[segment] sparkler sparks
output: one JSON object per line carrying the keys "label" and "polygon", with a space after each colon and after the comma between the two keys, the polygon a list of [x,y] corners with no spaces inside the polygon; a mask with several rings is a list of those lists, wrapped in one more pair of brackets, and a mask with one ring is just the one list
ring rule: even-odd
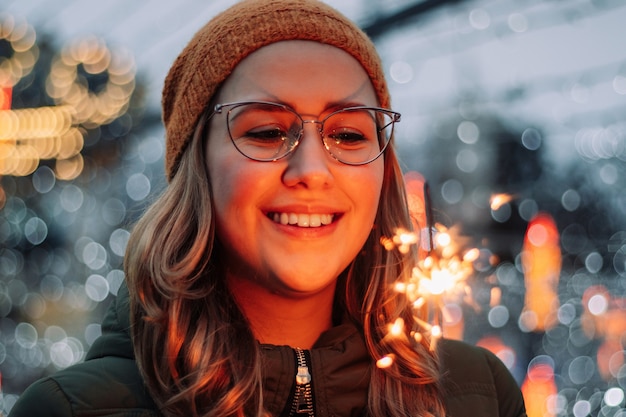
{"label": "sparkler sparks", "polygon": [[510,194],[501,193],[499,194],[494,194],[490,199],[490,206],[492,210],[497,210],[505,204],[509,203],[510,202],[516,198],[515,196]]}
{"label": "sparkler sparks", "polygon": [[[460,305],[470,306],[477,311],[482,310],[482,301],[474,298],[467,280],[476,273],[481,276],[499,264],[499,258],[488,249],[470,248],[472,239],[461,236],[460,226],[449,228],[434,223],[428,186],[421,177],[412,176],[408,181],[409,206],[414,229],[422,232],[416,234],[406,230],[397,230],[392,237],[381,238],[381,244],[389,251],[396,250],[403,254],[417,253],[416,264],[408,278],[403,278],[394,284],[394,291],[407,299],[412,307],[414,328],[410,328],[404,320],[396,319],[387,325],[385,338],[410,338],[418,343],[426,343],[433,352],[445,331],[448,338],[463,339],[463,312]],[[558,230],[554,221],[546,214],[541,212],[530,219],[519,260],[524,274],[525,291],[524,306],[517,325],[525,331],[546,331],[554,327],[560,312],[557,292],[561,261]],[[624,366],[623,347],[618,335],[624,335],[624,328],[616,325],[626,320],[610,319],[611,326],[604,325],[609,296],[594,294],[586,305],[587,309],[581,321],[589,339],[600,333],[598,329],[615,328],[615,337],[608,337],[598,350],[597,361],[600,375],[607,380],[614,379]],[[538,415],[548,415],[546,408],[557,395],[553,368],[535,369],[531,363],[528,367],[528,375],[522,386],[528,409]],[[502,292],[495,280],[501,278],[495,274],[487,277],[486,283],[490,286],[488,307],[490,325],[502,327],[492,321],[492,312],[499,311],[507,311]],[[493,351],[511,370],[517,360],[515,351],[502,341],[497,345],[484,343],[483,347]],[[517,199],[520,194],[493,194],[490,200],[490,209],[495,212]],[[377,367],[382,369],[394,366],[396,357],[388,352],[375,363]],[[616,312],[623,316],[623,307]]]}
{"label": "sparkler sparks", "polygon": [[[475,248],[467,250],[463,249],[464,240],[458,234],[456,228],[449,229],[438,223],[433,228],[431,249],[426,257],[418,261],[408,281],[399,281],[395,283],[394,290],[405,295],[413,307],[415,312],[414,319],[422,331],[411,333],[412,337],[419,342],[425,336],[430,339],[430,346],[434,351],[438,339],[443,336],[443,328],[446,316],[446,303],[467,298],[471,292],[465,281],[474,273],[473,263],[480,255],[480,251]],[[412,245],[418,245],[420,241],[419,235],[404,229],[398,229],[392,238],[382,237],[381,244],[388,250],[397,250],[404,254],[408,253]],[[388,326],[388,337],[398,337],[405,334],[405,322],[399,318]],[[377,362],[378,367],[385,368],[393,364],[393,355],[386,355]],[[426,321],[420,317],[425,308],[430,319]]]}
{"label": "sparkler sparks", "polygon": [[[422,176],[416,173],[408,173],[406,177],[410,211],[414,229],[421,230],[421,234],[400,228],[390,237],[382,237],[380,242],[387,251],[397,250],[403,254],[408,254],[415,244],[418,258],[409,278],[395,283],[394,290],[398,293],[404,294],[413,307],[413,319],[420,329],[411,329],[409,336],[419,343],[426,337],[430,342],[430,349],[435,351],[438,338],[442,337],[446,321],[453,323],[453,314],[447,311],[446,303],[458,301],[463,298],[466,302],[471,296],[471,291],[465,280],[474,272],[474,263],[480,256],[480,251],[476,249],[463,250],[469,240],[461,237],[458,228],[447,228],[440,224],[434,224],[429,186]],[[404,337],[406,333],[405,322],[399,318],[387,326],[387,337]],[[392,354],[383,356],[377,363],[378,368],[386,368],[393,364],[394,358]]]}
{"label": "sparkler sparks", "polygon": [[391,250],[396,249],[400,251],[400,253],[405,254],[410,250],[411,245],[417,244],[419,241],[419,237],[414,233],[408,231],[404,229],[398,229],[395,235],[391,238],[387,238],[385,237],[381,238],[381,243],[385,248],[387,250]]}

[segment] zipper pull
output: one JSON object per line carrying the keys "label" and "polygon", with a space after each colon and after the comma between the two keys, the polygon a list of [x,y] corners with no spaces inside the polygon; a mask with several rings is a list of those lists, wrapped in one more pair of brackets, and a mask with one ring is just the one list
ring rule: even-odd
{"label": "zipper pull", "polygon": [[296,384],[299,385],[303,385],[309,383],[311,380],[311,374],[309,373],[308,366],[298,366],[298,371],[296,377]]}
{"label": "zipper pull", "polygon": [[299,348],[295,348],[297,367],[297,372],[295,377],[296,387],[295,386],[294,400],[292,404],[292,410],[290,415],[295,416],[306,416],[313,417],[314,415],[312,389],[311,383],[312,377],[310,373],[305,352]]}

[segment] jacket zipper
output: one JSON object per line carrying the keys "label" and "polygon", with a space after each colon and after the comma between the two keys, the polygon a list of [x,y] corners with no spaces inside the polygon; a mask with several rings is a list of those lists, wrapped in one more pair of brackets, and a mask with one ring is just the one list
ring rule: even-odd
{"label": "jacket zipper", "polygon": [[312,386],[311,383],[312,377],[309,370],[306,352],[303,349],[295,348],[297,371],[295,378],[296,385],[290,416],[301,416],[314,417],[313,400]]}

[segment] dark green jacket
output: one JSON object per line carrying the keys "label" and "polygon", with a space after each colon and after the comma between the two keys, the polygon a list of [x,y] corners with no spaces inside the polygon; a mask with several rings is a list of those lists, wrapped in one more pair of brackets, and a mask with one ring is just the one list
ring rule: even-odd
{"label": "dark green jacket", "polygon": [[[120,293],[109,309],[102,326],[103,334],[91,347],[85,361],[36,382],[25,391],[11,411],[9,417],[152,417],[161,416],[145,387],[135,362],[129,332],[128,290],[123,285]],[[525,416],[524,403],[517,385],[504,365],[492,354],[485,350],[455,341],[444,340],[439,344],[445,377],[445,400],[449,416],[493,417],[498,416],[514,417]],[[324,333],[310,352],[311,370],[316,416],[361,416],[366,402],[370,361],[360,332],[351,324],[343,324]],[[264,400],[268,411],[277,416],[286,408],[293,388],[296,369],[293,350],[286,346],[263,346],[264,368]]]}

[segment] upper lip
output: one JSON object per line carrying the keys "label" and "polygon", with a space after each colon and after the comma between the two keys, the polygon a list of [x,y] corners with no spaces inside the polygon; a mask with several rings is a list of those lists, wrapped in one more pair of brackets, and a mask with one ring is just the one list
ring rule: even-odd
{"label": "upper lip", "polygon": [[282,205],[264,209],[263,211],[267,214],[272,213],[284,213],[307,214],[340,214],[345,211],[340,209],[330,207],[326,205],[314,204],[294,204],[292,205]]}

